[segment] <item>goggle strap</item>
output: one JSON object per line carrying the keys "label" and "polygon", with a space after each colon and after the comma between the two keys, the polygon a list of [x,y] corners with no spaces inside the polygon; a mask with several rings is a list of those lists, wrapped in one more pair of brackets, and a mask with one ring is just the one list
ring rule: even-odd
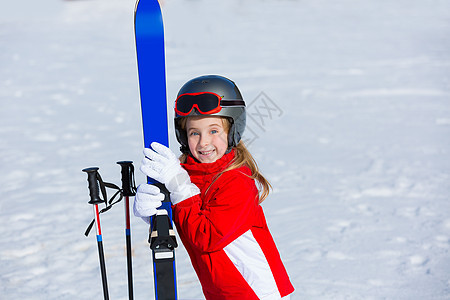
{"label": "goggle strap", "polygon": [[233,106],[245,106],[245,102],[242,100],[226,100],[222,99],[220,103],[220,104],[222,107]]}

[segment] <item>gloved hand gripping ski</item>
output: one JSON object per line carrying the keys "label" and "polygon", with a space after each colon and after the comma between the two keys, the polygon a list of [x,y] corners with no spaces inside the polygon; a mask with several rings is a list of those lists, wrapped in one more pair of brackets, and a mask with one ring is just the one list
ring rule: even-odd
{"label": "gloved hand gripping ski", "polygon": [[[198,187],[191,183],[190,178],[186,170],[182,168],[178,159],[174,153],[167,147],[154,141],[150,146],[154,149],[144,148],[144,157],[140,170],[147,176],[154,179],[159,182],[164,184],[170,193],[170,199],[173,205],[175,205],[191,197],[200,193]],[[134,208],[135,215],[141,217],[147,217],[155,214],[158,207],[160,206],[164,196],[157,187],[147,184],[141,184],[138,188],[135,201]],[[145,220],[148,222],[148,218],[142,218]]]}
{"label": "gloved hand gripping ski", "polygon": [[150,216],[155,215],[157,211],[157,208],[161,206],[165,196],[161,192],[159,188],[153,185],[147,184],[142,184],[138,186],[133,208],[135,216],[140,217],[147,223],[150,224]]}

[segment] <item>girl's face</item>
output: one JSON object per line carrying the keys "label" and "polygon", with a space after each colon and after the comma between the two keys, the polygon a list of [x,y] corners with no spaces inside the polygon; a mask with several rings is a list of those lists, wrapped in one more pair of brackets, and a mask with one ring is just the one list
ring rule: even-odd
{"label": "girl's face", "polygon": [[192,155],[201,163],[211,163],[221,158],[225,153],[228,147],[228,135],[223,123],[222,118],[211,116],[189,117],[186,123],[186,130],[188,138],[188,144]]}

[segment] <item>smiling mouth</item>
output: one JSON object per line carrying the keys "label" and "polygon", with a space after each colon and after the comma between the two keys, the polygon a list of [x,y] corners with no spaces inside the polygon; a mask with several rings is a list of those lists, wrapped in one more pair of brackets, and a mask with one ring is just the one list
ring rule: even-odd
{"label": "smiling mouth", "polygon": [[204,156],[208,156],[212,154],[215,150],[210,150],[206,151],[198,151],[199,153],[200,154]]}

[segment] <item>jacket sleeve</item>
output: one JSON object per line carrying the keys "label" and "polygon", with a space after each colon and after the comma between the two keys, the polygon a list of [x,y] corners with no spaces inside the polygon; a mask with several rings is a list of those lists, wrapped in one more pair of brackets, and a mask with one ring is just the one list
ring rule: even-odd
{"label": "jacket sleeve", "polygon": [[254,180],[245,175],[240,169],[236,169],[227,172],[221,175],[212,185],[206,195],[202,194],[194,196],[174,206],[174,218],[177,228],[190,243],[202,252],[214,252],[222,249],[235,239],[250,229],[252,224],[252,219],[256,213],[258,192]]}

